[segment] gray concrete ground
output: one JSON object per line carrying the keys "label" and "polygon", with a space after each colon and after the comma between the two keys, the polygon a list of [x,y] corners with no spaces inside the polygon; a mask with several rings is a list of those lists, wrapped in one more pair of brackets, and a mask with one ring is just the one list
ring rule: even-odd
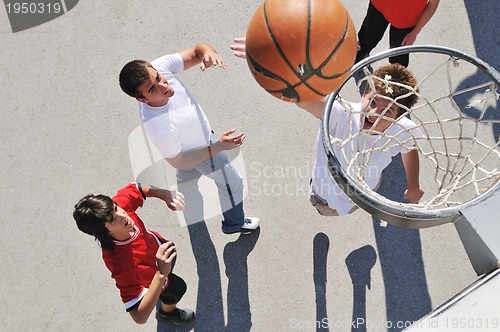
{"label": "gray concrete ground", "polygon": [[[227,69],[201,72],[195,68],[180,75],[202,105],[217,133],[235,127],[248,134],[237,160],[247,182],[246,213],[262,218],[261,231],[248,236],[222,235],[216,203],[205,197],[206,222],[185,227],[181,215],[168,210],[159,202],[150,199],[140,213],[147,225],[176,242],[179,255],[176,270],[190,286],[181,306],[197,309],[197,324],[179,330],[220,331],[290,331],[323,330],[338,331],[395,331],[432,310],[477,279],[452,224],[418,231],[394,227],[380,228],[364,210],[345,218],[327,219],[317,215],[307,197],[318,123],[308,114],[265,93],[254,81],[244,61],[235,58],[229,48],[234,36],[242,36],[259,1],[118,1],[81,1],[68,13],[52,21],[29,30],[12,34],[5,12],[0,10],[0,64],[2,119],[0,132],[2,213],[1,298],[0,323],[2,331],[97,331],[168,330],[172,327],[158,323],[152,315],[146,326],[136,326],[123,308],[115,285],[101,260],[99,247],[92,238],[78,231],[70,213],[77,200],[89,192],[113,195],[117,188],[138,178],[159,185],[173,186],[169,167],[161,163],[136,161],[139,121],[135,102],[120,92],[117,76],[124,63],[135,58],[151,59],[207,40],[226,58]],[[498,18],[499,7],[497,0],[442,1],[434,18],[419,36],[418,43],[449,46],[479,56],[498,67]],[[343,1],[358,28],[362,22],[368,1]],[[401,181],[383,182],[383,189],[401,192]],[[387,38],[380,43],[378,50],[386,49]]]}

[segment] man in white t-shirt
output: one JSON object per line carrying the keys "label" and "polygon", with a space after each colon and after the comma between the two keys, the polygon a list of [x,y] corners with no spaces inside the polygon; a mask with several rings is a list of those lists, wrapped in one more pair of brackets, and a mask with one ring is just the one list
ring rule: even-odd
{"label": "man in white t-shirt", "polygon": [[[379,68],[372,75],[384,80],[373,79],[376,92],[371,91],[369,84],[361,97],[360,103],[349,103],[347,111],[337,100],[333,104],[330,116],[330,138],[342,143],[342,147],[334,143],[332,147],[343,169],[349,172],[362,172],[361,176],[371,190],[376,190],[380,184],[382,171],[391,163],[393,157],[401,153],[407,181],[407,188],[403,197],[413,203],[417,203],[424,193],[419,183],[419,157],[417,149],[417,140],[424,138],[417,125],[404,115],[405,109],[390,101],[395,100],[409,109],[419,100],[417,94],[409,92],[405,86],[415,88],[416,80],[407,68],[399,64],[391,64]],[[317,151],[312,176],[310,201],[322,216],[342,216],[353,212],[358,208],[339,186],[329,171],[328,160],[323,144],[320,130],[316,140]],[[325,100],[298,105],[320,119],[325,105]]]}
{"label": "man in white t-shirt", "polygon": [[[120,86],[124,92],[138,101],[141,119],[148,137],[169,164],[176,168],[178,181],[182,183],[198,178],[203,174],[213,179],[217,186],[223,214],[222,231],[227,234],[238,233],[249,233],[259,227],[260,220],[256,218],[245,218],[243,207],[243,179],[231,163],[224,151],[236,148],[243,144],[245,137],[244,133],[235,134],[236,129],[226,131],[219,140],[215,139],[209,122],[201,107],[175,74],[199,64],[202,71],[214,65],[224,69],[224,61],[211,45],[202,43],[174,54],[165,55],[150,62],[142,60],[133,60],[123,67],[120,74]],[[186,197],[186,210],[195,208],[202,210],[203,206],[195,207],[189,206],[189,197]],[[191,223],[203,220],[187,220]]]}

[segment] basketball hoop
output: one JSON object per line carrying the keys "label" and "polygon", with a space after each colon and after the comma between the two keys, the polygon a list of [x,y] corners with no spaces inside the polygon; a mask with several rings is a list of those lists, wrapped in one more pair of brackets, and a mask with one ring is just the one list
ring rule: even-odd
{"label": "basketball hoop", "polygon": [[[339,89],[329,96],[323,113],[322,126],[323,144],[328,157],[330,171],[334,179],[344,191],[357,205],[378,218],[392,224],[409,228],[426,228],[454,221],[460,217],[462,210],[489,199],[500,189],[500,116],[497,90],[500,85],[500,74],[490,65],[475,57],[454,49],[437,46],[406,46],[389,50],[365,59],[354,66],[351,73]],[[363,136],[354,131],[347,139],[340,140],[330,136],[330,116],[333,103],[338,100],[348,112],[356,112],[348,101],[357,102],[367,85],[373,87],[374,78],[371,69],[385,65],[380,62],[390,57],[411,53],[411,61],[414,66],[409,68],[417,79],[417,88],[408,87],[408,91],[418,95],[420,101],[410,110],[392,99],[389,107],[395,103],[406,111],[402,116],[410,117],[424,136],[415,138],[420,160],[420,182],[426,193],[418,204],[402,203],[389,199],[370,189],[364,180],[370,160],[377,150],[361,142]],[[390,90],[390,78],[382,79]],[[347,154],[338,153],[349,149],[358,149]],[[367,110],[357,111],[360,117]]]}

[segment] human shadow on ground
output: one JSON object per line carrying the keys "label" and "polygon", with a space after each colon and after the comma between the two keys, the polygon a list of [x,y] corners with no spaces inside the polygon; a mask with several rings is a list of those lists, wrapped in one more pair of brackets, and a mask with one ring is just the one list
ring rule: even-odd
{"label": "human shadow on ground", "polygon": [[314,237],[313,244],[313,276],[315,289],[316,303],[316,331],[329,331],[328,321],[329,322],[327,311],[326,291],[327,277],[327,260],[330,243],[328,236],[325,234],[320,232]]}
{"label": "human shadow on ground", "polygon": [[226,244],[223,255],[225,266],[225,272],[228,279],[227,302],[227,320],[226,331],[234,331],[241,332],[250,331],[252,326],[248,286],[248,256],[253,249],[260,235],[260,227],[250,234],[240,235],[236,241]]}
{"label": "human shadow on ground", "polygon": [[[380,227],[380,220],[372,218],[385,289],[385,298],[387,317],[385,324],[388,331],[400,331],[407,327],[412,322],[416,321],[432,310],[431,300],[428,291],[423,262],[419,230],[401,228],[391,225]],[[371,288],[371,271],[377,260],[377,253],[372,246],[367,245],[351,252],[346,258],[345,262],[353,283],[353,308],[351,326],[351,331],[369,331],[371,326],[379,325],[384,322],[368,322],[366,315],[366,290]],[[323,233],[318,233],[315,237],[313,243],[313,254],[314,266],[313,271],[316,300],[316,331],[328,331],[332,324],[322,324],[322,322],[333,323],[334,319],[327,316],[326,286],[327,276],[327,258],[329,247],[329,237]],[[406,176],[400,155],[396,156],[388,167],[383,171],[383,179],[378,192],[382,195],[395,201],[402,201],[404,192],[406,188]]]}
{"label": "human shadow on ground", "polygon": [[[416,321],[432,310],[432,306],[427,284],[423,262],[420,234],[419,230],[403,228],[389,224],[385,227],[380,227],[380,220],[373,216],[373,224],[377,247],[385,288],[385,298],[387,317],[387,331],[401,331],[411,322]],[[406,189],[406,177],[400,154],[394,157],[391,164],[383,171],[382,180],[378,193],[394,201],[403,201],[403,196]]]}
{"label": "human shadow on ground", "polygon": [[352,331],[358,331],[362,332],[367,331],[366,318],[366,290],[371,288],[371,271],[376,262],[377,257],[374,247],[367,245],[353,251],[346,257],[345,261],[353,286],[353,310],[351,322],[352,323],[351,328]]}
{"label": "human shadow on ground", "polygon": [[252,325],[251,320],[250,304],[248,294],[248,274],[247,257],[253,249],[260,234],[260,228],[247,235],[242,235],[234,242],[226,244],[224,251],[225,272],[229,280],[227,297],[228,317],[226,326],[224,320],[224,311],[219,262],[215,247],[212,241],[203,216],[203,198],[198,188],[198,183],[195,178],[184,182],[178,182],[177,186],[179,191],[183,193],[190,203],[183,212],[186,221],[197,269],[198,283],[198,289],[195,321],[185,326],[178,326],[164,322],[158,322],[157,331],[187,331],[191,330],[198,331],[250,331]]}
{"label": "human shadow on ground", "polygon": [[187,181],[177,183],[178,191],[182,192],[189,202],[183,213],[186,222],[196,264],[196,268],[198,279],[198,290],[196,306],[196,317],[194,322],[185,326],[177,326],[164,322],[158,322],[157,331],[188,331],[194,328],[195,331],[222,331],[225,327],[219,262],[215,247],[212,241],[203,216],[203,199],[198,187],[198,180],[195,178]]}

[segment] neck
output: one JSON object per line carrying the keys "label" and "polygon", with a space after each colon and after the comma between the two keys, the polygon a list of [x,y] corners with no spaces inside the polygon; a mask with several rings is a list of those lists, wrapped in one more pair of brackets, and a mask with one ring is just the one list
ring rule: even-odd
{"label": "neck", "polygon": [[167,102],[161,103],[154,103],[146,102],[146,104],[152,107],[160,107],[164,106],[168,104],[169,100],[165,101]]}
{"label": "neck", "polygon": [[111,234],[112,238],[117,241],[125,241],[131,238],[135,233],[135,225],[134,228],[132,230],[125,233],[125,232],[118,234],[115,233]]}

